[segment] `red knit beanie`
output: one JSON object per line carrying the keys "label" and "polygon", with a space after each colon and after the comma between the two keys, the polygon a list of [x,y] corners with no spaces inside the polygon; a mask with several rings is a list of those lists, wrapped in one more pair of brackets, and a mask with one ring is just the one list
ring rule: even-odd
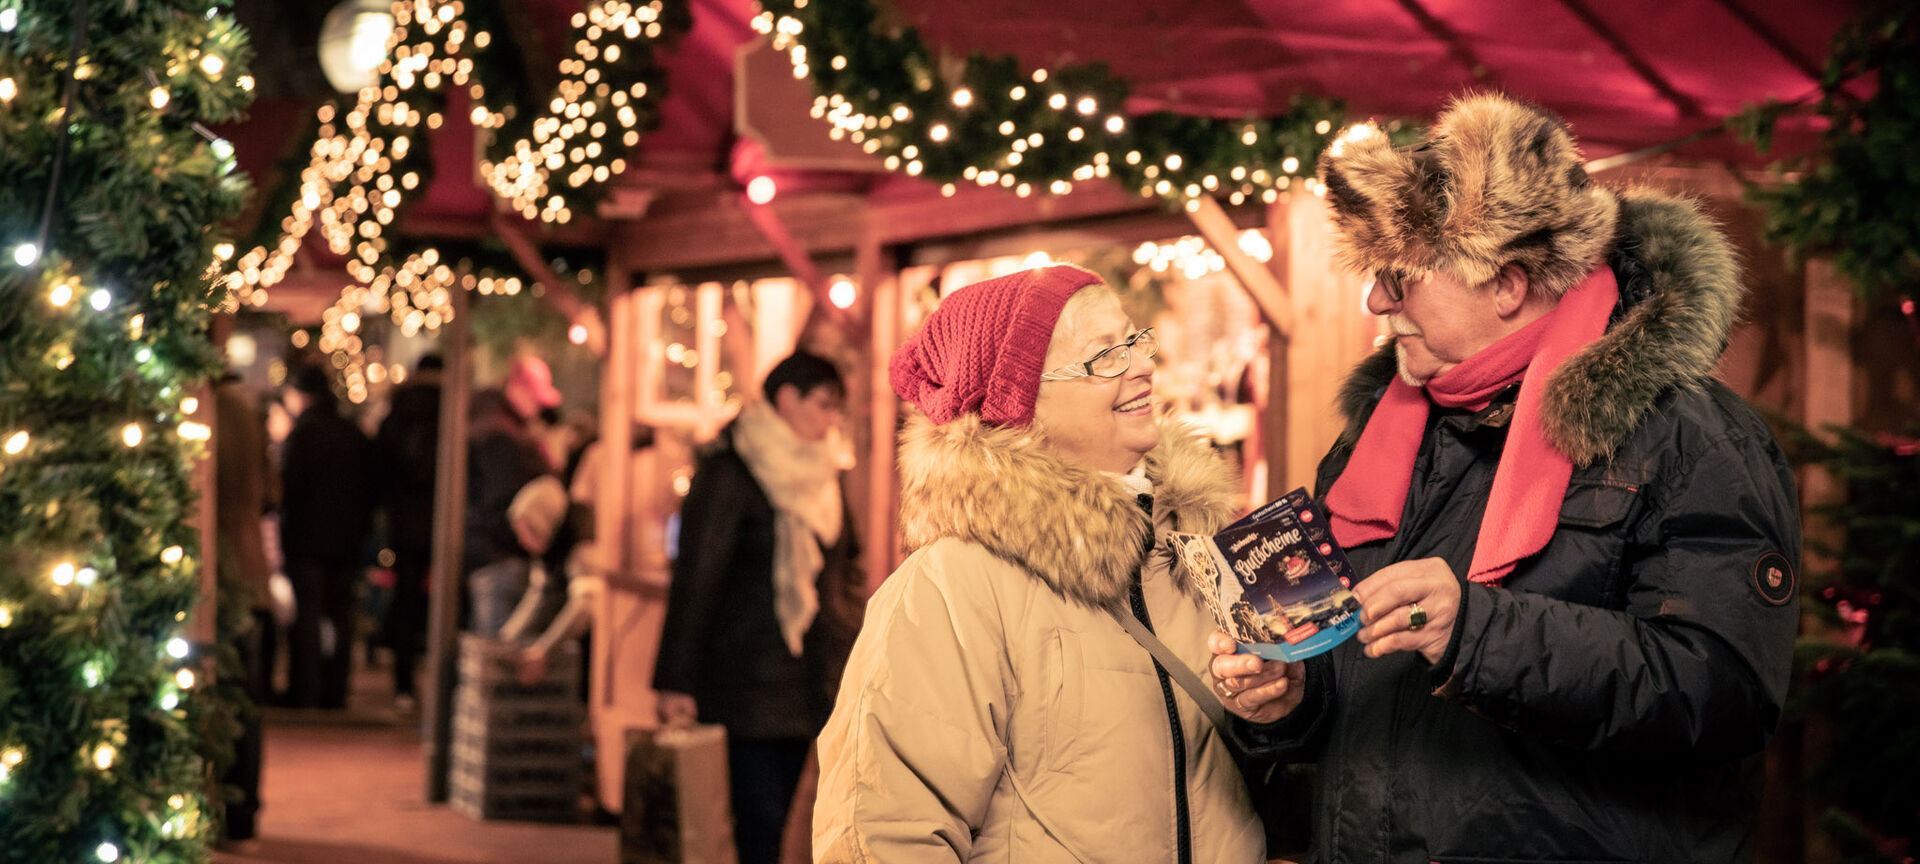
{"label": "red knit beanie", "polygon": [[889,364],[893,389],[900,398],[919,407],[937,425],[968,413],[977,413],[990,425],[1020,427],[1031,422],[1046,354],[1058,317],[1069,298],[1081,288],[1104,281],[1099,276],[1074,265],[1057,264],[1026,270],[966,286],[946,297],[920,330],[896,351]]}

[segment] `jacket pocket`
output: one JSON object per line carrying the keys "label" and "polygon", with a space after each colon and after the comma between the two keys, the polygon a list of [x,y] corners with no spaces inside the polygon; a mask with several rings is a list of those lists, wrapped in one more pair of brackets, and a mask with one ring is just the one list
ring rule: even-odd
{"label": "jacket pocket", "polygon": [[1625,519],[1639,493],[1637,486],[1620,483],[1576,480],[1569,483],[1558,520],[1564,525],[1590,529],[1598,529],[1616,525]]}

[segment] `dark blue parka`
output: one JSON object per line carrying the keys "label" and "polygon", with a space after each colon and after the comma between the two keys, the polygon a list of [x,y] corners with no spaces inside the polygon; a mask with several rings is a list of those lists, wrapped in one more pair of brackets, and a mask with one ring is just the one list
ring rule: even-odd
{"label": "dark blue parka", "polygon": [[[1367,660],[1356,639],[1308,663],[1306,704],[1280,723],[1252,730],[1256,749],[1280,759],[1318,762],[1311,860],[1323,862],[1730,862],[1750,859],[1761,776],[1761,752],[1781,713],[1797,620],[1795,578],[1800,552],[1798,509],[1791,472],[1769,430],[1751,408],[1710,376],[1739,302],[1738,274],[1724,239],[1688,204],[1643,193],[1624,197],[1612,257],[1623,295],[1605,339],[1572,358],[1561,374],[1577,376],[1580,399],[1547,404],[1545,422],[1572,426],[1607,455],[1575,467],[1552,540],[1498,586],[1462,582],[1462,605],[1445,656],[1435,665],[1410,651]],[[1398,536],[1348,550],[1362,578],[1393,562],[1438,556],[1458,574],[1467,573],[1512,411],[1514,391],[1479,412],[1435,408],[1427,424]],[[1347,385],[1348,432],[1322,463],[1316,485],[1322,495],[1347,468],[1355,440],[1394,372],[1391,349],[1364,362]]]}

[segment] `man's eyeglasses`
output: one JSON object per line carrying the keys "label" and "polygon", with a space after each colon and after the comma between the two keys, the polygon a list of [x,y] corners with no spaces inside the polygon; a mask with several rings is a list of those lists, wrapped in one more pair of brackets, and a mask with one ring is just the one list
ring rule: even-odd
{"label": "man's eyeglasses", "polygon": [[1124,342],[1101,351],[1086,361],[1065,366],[1042,375],[1041,381],[1056,381],[1088,376],[1106,378],[1114,378],[1124,374],[1130,369],[1133,350],[1137,348],[1146,359],[1157,356],[1157,343],[1151,327],[1137,332]]}
{"label": "man's eyeglasses", "polygon": [[1375,272],[1374,280],[1376,287],[1384,292],[1385,297],[1391,302],[1397,304],[1404,301],[1407,284],[1423,280],[1426,274],[1421,272],[1397,268],[1384,268]]}

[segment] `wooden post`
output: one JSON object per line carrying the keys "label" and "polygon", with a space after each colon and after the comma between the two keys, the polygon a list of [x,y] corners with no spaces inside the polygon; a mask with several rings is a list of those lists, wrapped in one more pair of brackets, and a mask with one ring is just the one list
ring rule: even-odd
{"label": "wooden post", "polygon": [[[1805,262],[1805,341],[1806,351],[1803,425],[1810,431],[1821,435],[1827,425],[1851,425],[1854,420],[1854,363],[1850,346],[1856,318],[1856,302],[1851,283],[1839,273],[1831,259],[1819,258]],[[1821,467],[1808,467],[1801,472],[1802,507],[1839,503],[1845,496],[1845,487]],[[1841,541],[1830,525],[1814,522],[1805,526],[1807,535],[1829,541]],[[1804,554],[1803,570],[1833,565],[1809,551]]]}
{"label": "wooden post", "polygon": [[[644,689],[647,671],[626,669],[614,660],[621,643],[616,630],[621,624],[615,613],[614,575],[633,572],[632,535],[635,504],[632,447],[641,346],[636,330],[639,295],[631,289],[631,272],[615,258],[607,264],[609,344],[601,377],[599,475],[594,504],[596,563],[608,570],[608,584],[597,601],[591,635],[590,723],[596,743],[598,792],[604,807],[613,812],[621,811],[626,748],[625,737],[632,718],[618,708],[621,687]],[[613,677],[616,670],[626,674],[626,682]]]}
{"label": "wooden post", "polygon": [[426,800],[441,803],[448,798],[453,693],[457,669],[458,615],[464,583],[462,556],[466,505],[470,367],[470,328],[466,290],[455,289],[449,298],[453,316],[441,329],[441,347],[444,359],[437,458],[427,651],[427,685],[422,716],[422,734],[426,741]]}
{"label": "wooden post", "polygon": [[869,482],[867,493],[867,518],[864,528],[864,551],[869,590],[876,588],[894,568],[897,559],[898,483],[895,466],[896,431],[899,419],[899,404],[887,376],[888,363],[900,340],[901,287],[898,273],[890,271],[871,287],[869,364],[874,381],[870,397],[870,443],[866,454]]}
{"label": "wooden post", "polygon": [[[1272,500],[1290,489],[1288,464],[1290,419],[1290,335],[1277,329],[1270,332],[1267,347],[1267,365],[1263,405],[1257,405],[1264,488],[1257,490],[1256,502]],[[1287,279],[1292,258],[1291,224],[1290,219],[1292,194],[1267,207],[1267,236],[1273,252],[1267,266],[1277,279]]]}
{"label": "wooden post", "polygon": [[1274,464],[1274,492],[1311,485],[1320,459],[1344,429],[1344,419],[1338,411],[1338,392],[1353,368],[1368,355],[1379,324],[1364,308],[1358,278],[1333,260],[1331,227],[1322,198],[1308,194],[1291,194],[1280,203],[1287,208],[1286,283],[1290,289],[1295,328],[1286,347],[1286,390],[1274,398],[1286,400],[1288,427],[1283,460]]}

